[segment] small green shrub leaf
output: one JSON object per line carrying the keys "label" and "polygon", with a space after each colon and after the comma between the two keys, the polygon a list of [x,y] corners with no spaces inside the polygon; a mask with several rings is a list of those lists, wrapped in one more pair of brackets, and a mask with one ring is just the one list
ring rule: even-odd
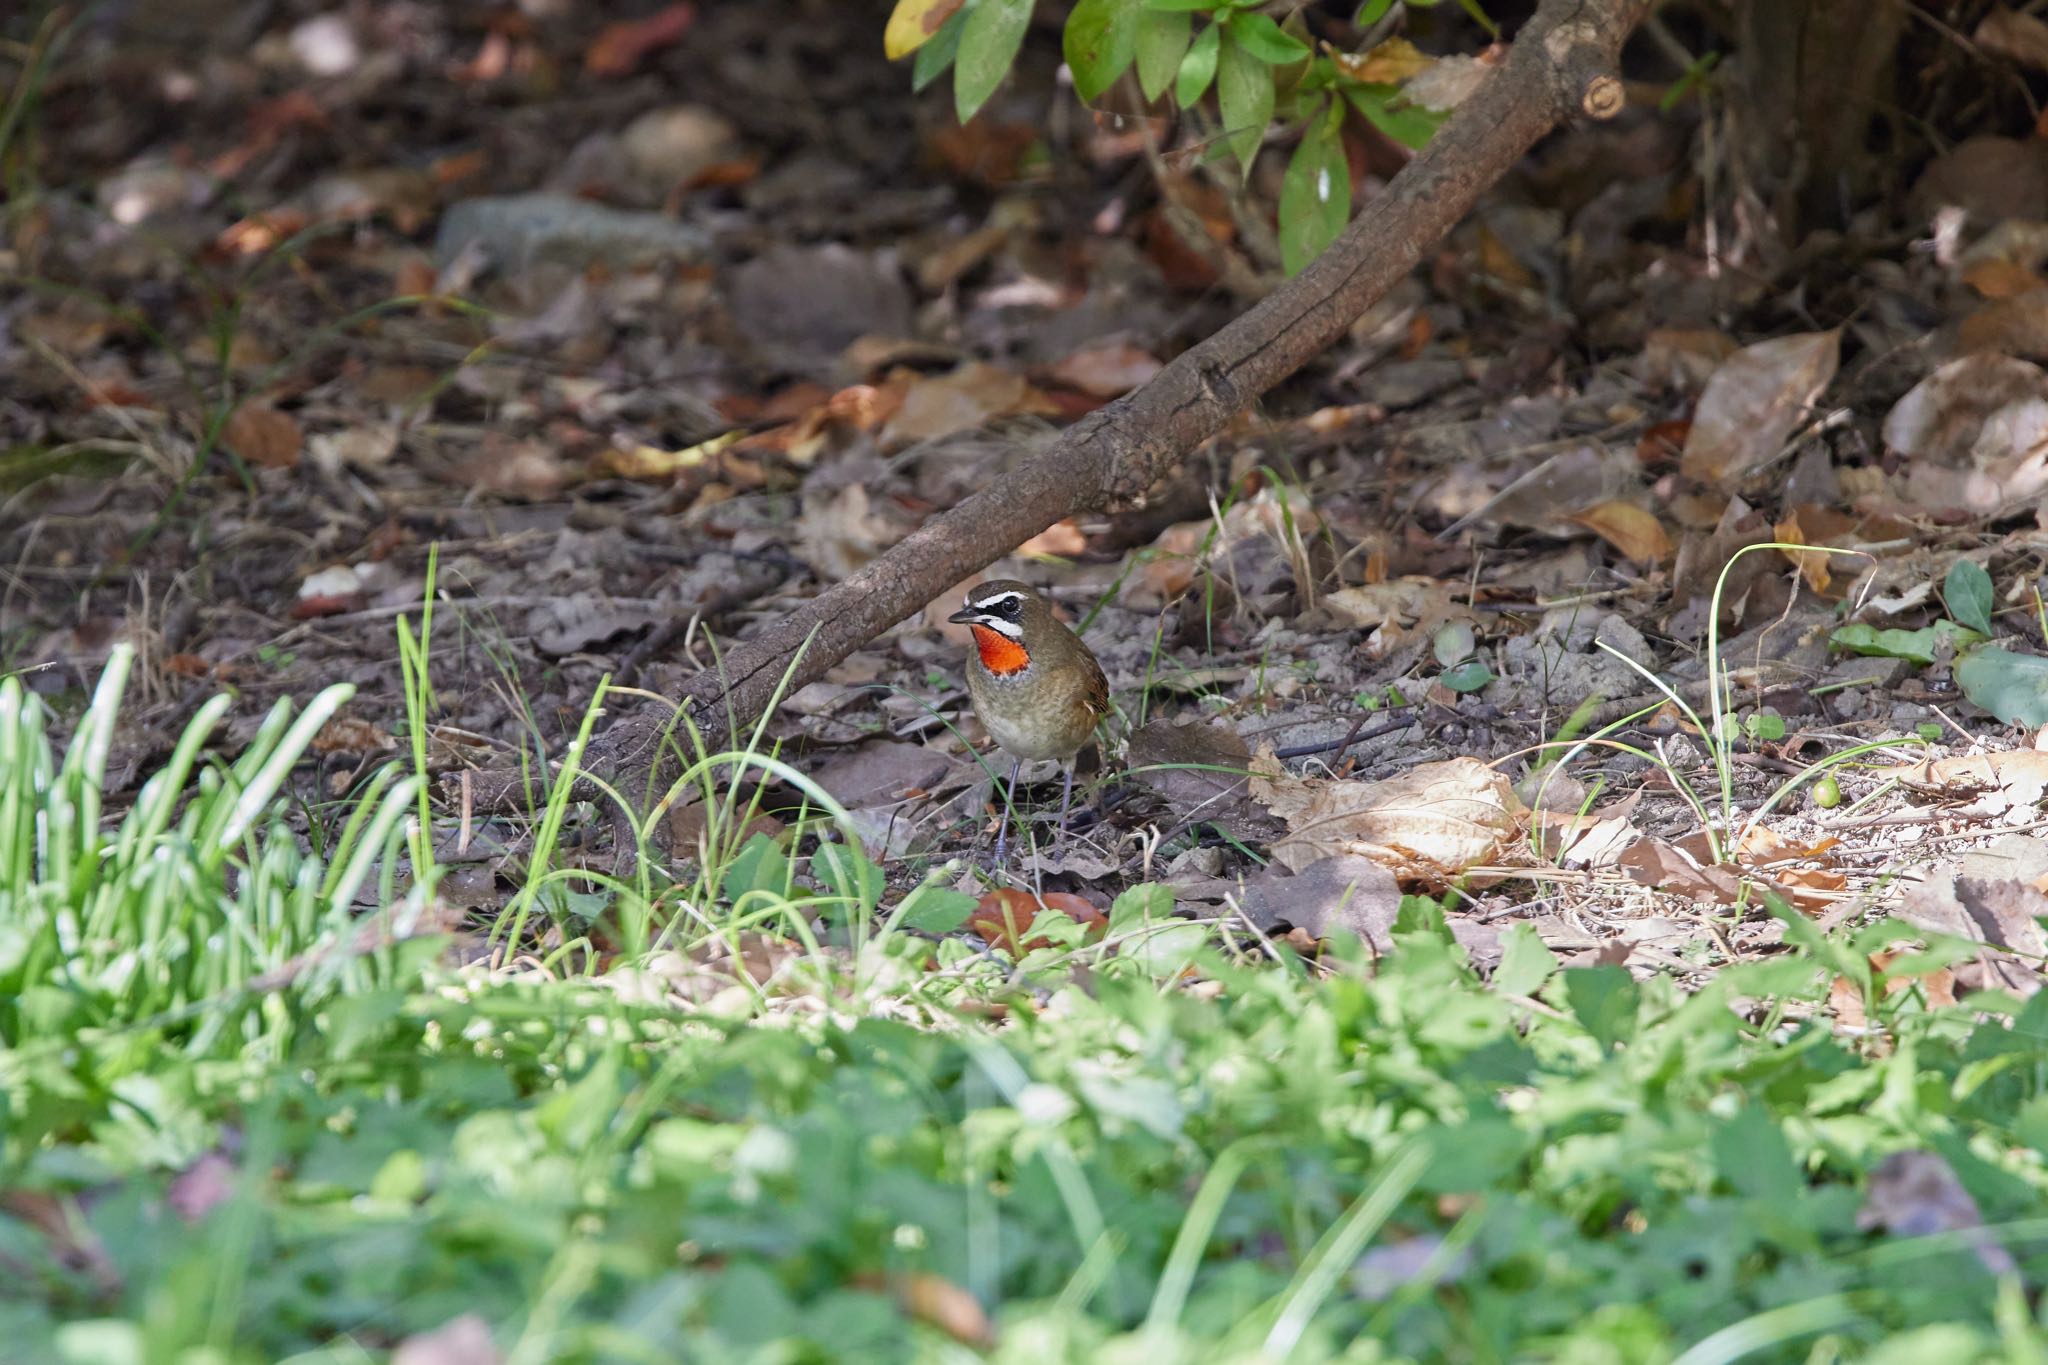
{"label": "small green shrub leaf", "polygon": [[917,48],[914,59],[912,83],[914,91],[921,92],[952,66],[957,56],[969,11],[963,10],[953,14],[932,38]]}
{"label": "small green shrub leaf", "polygon": [[1410,148],[1419,149],[1428,143],[1445,116],[1401,101],[1398,87],[1387,85],[1363,85],[1349,88],[1346,93],[1352,104],[1362,115],[1385,135]]}
{"label": "small green shrub leaf", "polygon": [[1242,177],[1247,179],[1274,112],[1275,86],[1264,62],[1249,52],[1231,35],[1221,42],[1216,75],[1219,104],[1224,125],[1223,143],[1239,163]]}
{"label": "small green shrub leaf", "polygon": [[1206,92],[1217,72],[1222,29],[1212,24],[1202,29],[1193,40],[1180,64],[1175,87],[1175,100],[1183,109],[1197,104]]}
{"label": "small green shrub leaf", "polygon": [[1170,89],[1191,41],[1193,23],[1185,11],[1146,9],[1139,14],[1136,29],[1136,63],[1141,90],[1148,101],[1159,100]]}
{"label": "small green shrub leaf", "polygon": [[975,116],[1007,75],[1022,44],[1032,14],[1032,0],[980,0],[968,14],[960,36],[955,73],[955,101],[958,120],[964,124]]}
{"label": "small green shrub leaf", "polygon": [[1298,61],[1310,55],[1310,50],[1306,44],[1285,32],[1270,16],[1252,10],[1235,10],[1228,17],[1229,36],[1251,56],[1268,65],[1281,65]]}
{"label": "small green shrub leaf", "polygon": [[1138,0],[1079,0],[1069,15],[1063,34],[1063,52],[1079,97],[1085,101],[1096,99],[1130,66],[1136,55],[1139,14]]}
{"label": "small green shrub leaf", "polygon": [[[1279,205],[1279,237],[1285,273],[1295,275],[1334,241],[1348,221],[1351,205],[1351,183],[1341,143],[1320,111],[1311,120],[1290,161],[1283,181]],[[1455,657],[1469,657],[1469,647]]]}

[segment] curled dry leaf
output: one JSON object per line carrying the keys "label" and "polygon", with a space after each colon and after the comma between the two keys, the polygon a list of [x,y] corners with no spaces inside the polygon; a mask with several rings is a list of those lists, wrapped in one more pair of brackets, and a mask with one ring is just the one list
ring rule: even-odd
{"label": "curled dry leaf", "polygon": [[1329,619],[1341,628],[1384,629],[1390,627],[1430,630],[1449,620],[1466,618],[1470,614],[1453,601],[1449,588],[1440,580],[1419,576],[1408,576],[1386,582],[1339,589],[1320,598],[1318,603]]}
{"label": "curled dry leaf", "polygon": [[1839,361],[1839,329],[1777,338],[1744,348],[1721,365],[1703,392],[1681,460],[1682,473],[1694,481],[1729,492],[1788,453],[1787,442],[1835,374]]}
{"label": "curled dry leaf", "polygon": [[1835,366],[1841,362],[1841,331],[1801,333],[1747,346],[1729,357],[1707,382],[1678,466],[1688,479],[1730,492],[1789,453],[1786,443],[1835,374]]}
{"label": "curled dry leaf", "polygon": [[1910,462],[1905,475],[1909,500],[1923,507],[1957,508],[1981,515],[1994,515],[2032,503],[2048,485],[2048,373],[2027,361],[2003,354],[1971,354],[1943,365],[1901,398],[1884,420],[1883,435],[1886,445]]}
{"label": "curled dry leaf", "polygon": [[1465,874],[1470,868],[1499,859],[1519,827],[1518,806],[1508,778],[1476,759],[1466,757],[1424,764],[1379,783],[1297,777],[1285,772],[1267,745],[1252,762],[1252,793],[1290,827],[1271,847],[1275,859],[1297,872],[1322,858],[1353,854],[1383,863],[1402,875],[1437,885]]}
{"label": "curled dry leaf", "polygon": [[1678,846],[1657,838],[1645,837],[1631,845],[1618,856],[1617,863],[1631,879],[1644,886],[1708,903],[1735,904],[1741,896],[1741,880],[1734,870],[1724,865],[1704,865]]}

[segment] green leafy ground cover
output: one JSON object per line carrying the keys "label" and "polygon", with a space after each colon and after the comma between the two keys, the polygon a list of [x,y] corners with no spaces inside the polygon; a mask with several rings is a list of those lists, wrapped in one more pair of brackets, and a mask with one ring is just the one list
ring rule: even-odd
{"label": "green leafy ground cover", "polygon": [[[417,841],[411,780],[387,776],[343,809],[293,813],[283,781],[339,693],[273,720],[235,765],[208,762],[198,728],[130,812],[103,821],[96,801],[124,668],[118,658],[64,757],[51,753],[40,702],[0,682],[0,1358],[27,1362],[506,1361],[1396,1361],[2038,1360],[2048,1146],[2048,995],[1934,1006],[1911,983],[1955,955],[1890,923],[1825,940],[1791,920],[1783,956],[1726,968],[1694,995],[1610,965],[1562,971],[1531,931],[1515,930],[1490,981],[1471,970],[1432,901],[1410,900],[1387,958],[1341,948],[1318,966],[1175,919],[1156,888],[1126,893],[1100,946],[1039,921],[1055,942],[1016,961],[907,929],[965,913],[948,890],[866,908],[881,879],[840,846],[813,889],[764,840],[721,872],[721,889],[633,954],[558,953],[496,969],[449,950],[425,878],[396,879]],[[764,988],[736,985],[680,1004],[677,965],[704,961],[737,922],[805,924],[822,911],[855,947],[791,949]],[[1921,1197],[1883,1197],[1881,1165],[1898,1152],[1937,1153],[1982,1215],[1975,1229]],[[1845,1037],[1819,1008],[1832,985],[1865,994],[1869,1033]],[[457,1357],[443,1328],[472,1315],[496,1354]],[[1867,953],[1910,939],[1921,951],[1891,963],[1888,993]]]}

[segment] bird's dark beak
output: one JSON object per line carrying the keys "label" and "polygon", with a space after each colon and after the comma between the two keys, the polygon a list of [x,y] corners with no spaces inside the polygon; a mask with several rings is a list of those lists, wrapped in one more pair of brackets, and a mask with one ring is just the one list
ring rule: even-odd
{"label": "bird's dark beak", "polygon": [[973,609],[964,607],[947,618],[950,623],[957,623],[964,624],[971,623],[980,619],[980,613]]}

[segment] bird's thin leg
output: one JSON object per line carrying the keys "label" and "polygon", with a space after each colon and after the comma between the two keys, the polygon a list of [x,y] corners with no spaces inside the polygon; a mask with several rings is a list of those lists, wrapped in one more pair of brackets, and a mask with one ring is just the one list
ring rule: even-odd
{"label": "bird's thin leg", "polygon": [[1074,764],[1071,760],[1065,768],[1062,804],[1055,834],[1055,851],[1062,849],[1065,841],[1074,780]]}
{"label": "bird's thin leg", "polygon": [[1003,863],[1006,846],[1006,839],[1009,821],[1015,812],[1017,783],[1021,770],[1022,758],[1014,760],[1004,800],[999,809],[999,828],[994,860],[999,869]]}

